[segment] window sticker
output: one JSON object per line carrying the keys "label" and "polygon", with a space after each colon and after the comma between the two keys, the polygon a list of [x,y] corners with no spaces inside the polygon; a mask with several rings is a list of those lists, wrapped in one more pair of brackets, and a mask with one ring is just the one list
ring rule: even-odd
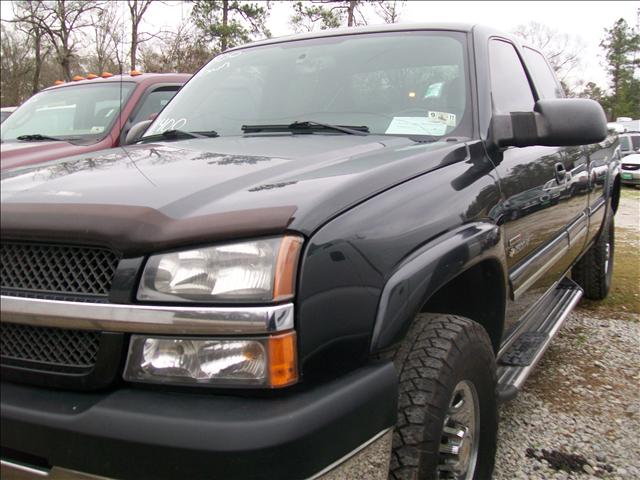
{"label": "window sticker", "polygon": [[394,117],[387,129],[385,133],[388,134],[421,135],[444,135],[448,126],[443,123],[434,121],[426,117]]}
{"label": "window sticker", "polygon": [[452,113],[444,112],[432,111],[428,111],[428,117],[431,121],[445,124],[446,126],[455,127],[456,125],[456,115]]}
{"label": "window sticker", "polygon": [[92,126],[90,130],[90,133],[93,134],[98,134],[103,132],[104,131],[104,127],[102,126]]}

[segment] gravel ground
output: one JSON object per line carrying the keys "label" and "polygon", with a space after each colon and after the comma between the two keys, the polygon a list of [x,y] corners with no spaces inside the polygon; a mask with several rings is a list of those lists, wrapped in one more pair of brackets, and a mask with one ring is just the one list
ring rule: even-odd
{"label": "gravel ground", "polygon": [[637,439],[640,425],[640,322],[596,318],[592,312],[578,310],[573,313],[516,399],[502,407],[498,451],[494,478],[498,480],[527,479],[591,479],[595,478],[620,479],[640,479],[640,444]]}

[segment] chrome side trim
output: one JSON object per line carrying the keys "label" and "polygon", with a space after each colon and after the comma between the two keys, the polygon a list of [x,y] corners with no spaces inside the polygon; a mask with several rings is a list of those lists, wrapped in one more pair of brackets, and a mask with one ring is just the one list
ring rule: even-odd
{"label": "chrome side trim", "polygon": [[316,480],[327,474],[342,464],[350,459],[382,437],[393,430],[393,427],[386,428],[388,429],[383,430],[362,444],[357,447],[346,455],[339,459],[322,470],[314,475],[308,478],[307,480]]}
{"label": "chrome side trim", "polygon": [[274,306],[254,307],[199,307],[109,304],[86,303],[0,296],[0,322],[75,329],[162,334],[249,334],[266,333],[292,329],[294,325],[294,308],[292,303]]}
{"label": "chrome side trim", "polygon": [[592,216],[602,208],[606,205],[606,201],[603,197],[599,197],[596,201],[595,203],[590,206],[589,207],[589,214],[590,218]]}
{"label": "chrome side trim", "polygon": [[21,464],[6,460],[0,460],[0,474],[3,479],[14,480],[108,480],[108,478],[70,470],[64,468],[54,467],[49,470],[35,468],[26,466]]}
{"label": "chrome side trim", "polygon": [[579,238],[586,234],[588,229],[588,217],[587,213],[583,212],[578,218],[567,227],[567,230],[569,238],[569,246],[573,247]]}
{"label": "chrome side trim", "polygon": [[[564,256],[569,250],[568,242],[539,268],[515,289],[513,295],[515,301],[530,287],[539,279],[551,268],[556,264],[558,260]],[[564,241],[567,241],[565,237]]]}

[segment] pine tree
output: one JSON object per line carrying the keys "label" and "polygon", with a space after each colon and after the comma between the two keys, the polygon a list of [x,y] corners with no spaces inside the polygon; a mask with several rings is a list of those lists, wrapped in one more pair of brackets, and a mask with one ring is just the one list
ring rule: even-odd
{"label": "pine tree", "polygon": [[621,116],[628,116],[634,118],[640,118],[640,80],[634,76],[635,71],[640,65],[640,35],[621,18],[615,22],[612,28],[605,30],[606,34],[600,45],[606,51],[607,71],[611,80],[611,88],[612,94],[610,100],[611,116],[612,120]]}
{"label": "pine tree", "polygon": [[196,0],[191,14],[194,23],[207,41],[211,43],[215,52],[219,53],[238,45],[249,42],[253,38],[261,35],[269,38],[270,33],[266,27],[266,21],[268,14],[268,2],[264,7],[256,3],[225,0]]}

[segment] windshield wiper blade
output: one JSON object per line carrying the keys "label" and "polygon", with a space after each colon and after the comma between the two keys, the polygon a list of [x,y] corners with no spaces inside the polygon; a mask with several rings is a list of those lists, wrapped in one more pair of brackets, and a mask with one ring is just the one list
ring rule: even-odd
{"label": "windshield wiper blade", "polygon": [[23,135],[16,137],[17,140],[24,141],[61,141],[61,139],[59,138],[51,137],[40,134],[26,134],[28,135]]}
{"label": "windshield wiper blade", "polygon": [[350,126],[334,125],[311,121],[297,121],[290,124],[276,124],[254,125],[243,125],[241,130],[245,133],[275,132],[290,131],[295,132],[299,131],[304,132],[308,132],[320,130],[333,130],[352,135],[359,135],[361,136],[369,134],[369,128],[366,126]]}
{"label": "windshield wiper blade", "polygon": [[196,132],[178,130],[172,129],[174,130],[167,130],[158,134],[142,137],[137,143],[156,140],[161,139],[166,139],[195,138],[209,138],[218,137],[219,135],[216,131],[212,130],[208,131]]}

